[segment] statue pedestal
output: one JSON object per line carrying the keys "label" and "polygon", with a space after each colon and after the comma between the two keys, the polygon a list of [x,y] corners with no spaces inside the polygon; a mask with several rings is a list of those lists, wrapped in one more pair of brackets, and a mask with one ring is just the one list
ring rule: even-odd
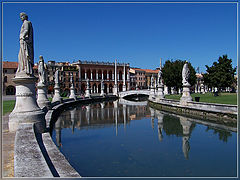
{"label": "statue pedestal", "polygon": [[37,88],[38,90],[37,95],[38,93],[37,100],[38,105],[42,110],[44,107],[48,107],[46,108],[49,109],[51,108],[51,104],[47,97],[46,89],[46,85],[42,84],[43,83],[38,83]]}
{"label": "statue pedestal", "polygon": [[61,103],[62,102],[62,98],[60,94],[60,88],[58,84],[55,84],[54,89],[54,96],[52,100],[52,103],[59,101]]}
{"label": "statue pedestal", "polygon": [[87,88],[85,93],[85,97],[90,97],[90,88]]}
{"label": "statue pedestal", "polygon": [[156,99],[157,103],[158,102],[162,99],[164,99],[163,85],[160,85],[158,88]]}
{"label": "statue pedestal", "polygon": [[118,85],[114,84],[113,91],[113,95],[119,96],[118,95],[118,91],[117,86]]}
{"label": "statue pedestal", "polygon": [[123,85],[123,91],[126,91],[126,85]]}
{"label": "statue pedestal", "polygon": [[46,128],[45,114],[39,107],[36,100],[35,83],[37,79],[33,75],[32,77],[25,75],[26,76],[22,76],[14,78],[13,77],[13,81],[16,85],[16,103],[14,109],[9,116],[9,130],[12,131],[16,131],[20,123],[34,123],[37,131],[40,132],[44,132]]}
{"label": "statue pedestal", "polygon": [[105,95],[104,90],[105,89],[101,89],[101,93],[100,96],[104,96]]}
{"label": "statue pedestal", "polygon": [[72,99],[76,100],[76,97],[74,87],[71,87],[70,90],[70,94],[69,98],[74,98]]}
{"label": "statue pedestal", "polygon": [[155,96],[154,88],[152,86],[151,88],[149,98],[149,100],[153,101]]}
{"label": "statue pedestal", "polygon": [[187,105],[187,101],[188,102],[193,100],[190,94],[190,86],[188,83],[187,85],[183,85],[182,97],[180,99],[180,104],[183,105]]}

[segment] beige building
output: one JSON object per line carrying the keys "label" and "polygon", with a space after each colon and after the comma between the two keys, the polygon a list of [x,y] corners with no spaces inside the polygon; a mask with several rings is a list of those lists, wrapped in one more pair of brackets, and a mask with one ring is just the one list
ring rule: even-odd
{"label": "beige building", "polygon": [[[2,75],[3,85],[2,94],[5,95],[15,95],[16,90],[15,86],[16,86],[14,82],[12,80],[15,76],[15,74],[17,70],[18,66],[18,62],[13,62],[3,61],[2,64]],[[36,77],[38,76],[37,71],[37,66],[34,66],[34,74]]]}

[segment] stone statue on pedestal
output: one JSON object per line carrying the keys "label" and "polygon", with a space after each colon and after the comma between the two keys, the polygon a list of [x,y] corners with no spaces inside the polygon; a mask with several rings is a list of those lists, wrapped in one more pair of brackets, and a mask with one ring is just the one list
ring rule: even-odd
{"label": "stone statue on pedestal", "polygon": [[59,70],[57,69],[54,76],[55,76],[55,85],[58,84],[59,84]]}
{"label": "stone statue on pedestal", "polygon": [[155,77],[151,76],[151,88],[155,87],[154,86],[154,78]]}
{"label": "stone statue on pedestal", "polygon": [[105,81],[101,80],[101,91],[100,96],[104,96],[105,95],[104,90],[104,82]]}
{"label": "stone statue on pedestal", "polygon": [[183,85],[182,97],[180,99],[180,104],[185,106],[188,104],[186,103],[192,101],[192,98],[190,94],[190,86],[191,86],[188,81],[189,79],[190,72],[188,67],[188,63],[186,62],[183,67],[182,74],[182,87]]}
{"label": "stone statue on pedestal", "polygon": [[69,98],[74,98],[72,99],[76,100],[75,89],[73,75],[73,73],[71,73],[70,80],[71,87],[70,88],[70,94]]}
{"label": "stone statue on pedestal", "polygon": [[39,59],[38,72],[39,80],[39,84],[44,84],[45,86],[46,82],[46,67],[44,63],[43,56],[40,56]]}
{"label": "stone statue on pedestal", "polygon": [[52,103],[56,102],[60,102],[61,103],[62,102],[62,98],[60,94],[59,78],[59,70],[57,69],[54,75],[55,79],[54,94],[52,101]]}
{"label": "stone statue on pedestal", "polygon": [[162,85],[162,70],[161,67],[158,73],[158,85]]}
{"label": "stone statue on pedestal", "polygon": [[18,67],[15,78],[13,78],[13,82],[16,84],[16,101],[15,106],[13,110],[9,116],[9,129],[11,132],[17,130],[19,124],[24,123],[32,123],[36,129],[37,132],[44,132],[46,127],[45,112],[41,110],[37,103],[36,97],[36,93],[35,91],[37,78],[33,75],[34,58],[33,37],[33,33],[32,22],[28,21],[28,17],[26,13],[20,13],[20,18],[23,22],[20,32],[20,48],[18,56]]}
{"label": "stone statue on pedestal", "polygon": [[39,59],[38,71],[39,81],[37,85],[38,90],[37,93],[38,94],[37,99],[38,106],[42,109],[46,108],[49,109],[51,108],[51,104],[47,97],[47,85],[46,68],[46,64],[45,66],[43,56],[40,56]]}
{"label": "stone statue on pedestal", "polygon": [[190,72],[188,67],[188,63],[186,62],[183,67],[182,74],[182,84],[185,85],[189,85],[189,81],[188,83]]}
{"label": "stone statue on pedestal", "polygon": [[18,67],[17,71],[16,76],[21,76],[25,74],[29,75],[27,76],[31,76],[33,75],[34,57],[33,38],[33,29],[32,24],[29,20],[28,22],[28,16],[26,13],[22,12],[21,14],[20,12],[20,17],[23,22],[20,32],[20,48],[18,56]]}

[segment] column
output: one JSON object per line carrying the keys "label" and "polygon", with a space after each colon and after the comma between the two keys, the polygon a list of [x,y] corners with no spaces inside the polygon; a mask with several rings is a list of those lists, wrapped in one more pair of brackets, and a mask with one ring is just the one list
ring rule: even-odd
{"label": "column", "polygon": [[87,78],[87,72],[85,70],[85,81]]}
{"label": "column", "polygon": [[102,72],[102,81],[104,79],[103,76],[103,69]]}
{"label": "column", "polygon": [[130,74],[128,69],[127,76],[128,88],[126,89],[130,90]]}
{"label": "column", "polygon": [[115,60],[115,75],[114,73],[115,77],[115,81],[113,90],[113,94],[116,95],[118,94],[117,85],[117,60]]}
{"label": "column", "polygon": [[79,91],[81,94],[81,69],[79,65],[79,85],[78,89],[79,87]]}
{"label": "column", "polygon": [[98,70],[96,70],[96,80],[98,80]]}
{"label": "column", "polygon": [[109,80],[109,73],[107,69],[107,80]]}
{"label": "column", "polygon": [[91,80],[93,80],[93,74],[91,69]]}
{"label": "column", "polygon": [[126,78],[126,71],[125,73],[126,69],[125,64],[124,62],[124,67],[123,80],[123,91],[126,91],[126,81],[125,76]]}

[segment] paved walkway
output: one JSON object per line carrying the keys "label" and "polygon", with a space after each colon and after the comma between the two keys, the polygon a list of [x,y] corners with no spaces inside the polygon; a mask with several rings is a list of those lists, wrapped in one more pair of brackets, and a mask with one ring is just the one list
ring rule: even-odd
{"label": "paved walkway", "polygon": [[2,177],[14,177],[14,150],[15,132],[9,132],[8,123],[9,118],[8,117],[10,113],[8,113],[2,117],[2,167],[3,171],[2,173]]}

